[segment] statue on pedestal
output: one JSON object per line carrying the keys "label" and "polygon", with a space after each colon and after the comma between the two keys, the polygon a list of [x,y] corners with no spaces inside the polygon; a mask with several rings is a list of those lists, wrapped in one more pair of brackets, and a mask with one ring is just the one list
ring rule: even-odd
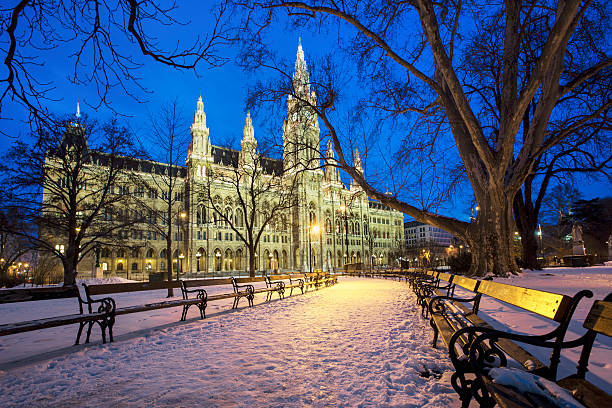
{"label": "statue on pedestal", "polygon": [[573,252],[572,252],[574,256],[578,255],[579,256],[584,256],[585,252],[584,243],[582,237],[582,228],[576,223],[573,224],[572,230]]}

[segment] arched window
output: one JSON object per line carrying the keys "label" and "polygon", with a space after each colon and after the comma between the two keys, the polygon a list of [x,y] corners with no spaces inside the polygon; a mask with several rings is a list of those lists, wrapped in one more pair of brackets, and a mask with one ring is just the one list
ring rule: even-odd
{"label": "arched window", "polygon": [[243,227],[244,223],[242,210],[239,207],[235,212],[235,219],[234,223],[236,227],[241,228]]}
{"label": "arched window", "polygon": [[229,221],[225,221],[225,226],[229,226],[229,223],[232,221],[233,217],[233,212],[231,208],[230,207],[226,207],[225,212],[225,218]]}
{"label": "arched window", "polygon": [[354,226],[355,230],[354,231],[356,235],[360,235],[360,225],[358,221],[357,221]]}
{"label": "arched window", "polygon": [[330,233],[332,232],[332,228],[330,219],[328,218],[326,218],[325,223],[325,231],[326,233]]}

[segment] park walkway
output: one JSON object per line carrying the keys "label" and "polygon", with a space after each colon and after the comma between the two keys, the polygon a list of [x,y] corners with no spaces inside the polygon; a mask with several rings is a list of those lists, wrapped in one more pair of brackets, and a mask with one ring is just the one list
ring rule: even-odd
{"label": "park walkway", "polygon": [[405,283],[383,280],[343,278],[339,284],[330,288],[216,316],[203,321],[196,320],[104,345],[98,344],[44,362],[0,372],[3,406],[277,406],[388,406],[449,407],[458,404],[449,382],[452,367],[444,350],[435,350],[430,347],[431,330],[427,322],[419,317],[412,295]]}

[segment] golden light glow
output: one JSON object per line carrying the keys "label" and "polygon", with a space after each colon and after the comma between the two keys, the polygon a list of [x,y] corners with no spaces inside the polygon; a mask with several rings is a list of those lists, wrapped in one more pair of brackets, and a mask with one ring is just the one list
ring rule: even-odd
{"label": "golden light glow", "polygon": [[178,215],[183,219],[185,219],[187,215],[186,212],[182,211],[184,212],[182,212]]}
{"label": "golden light glow", "polygon": [[346,211],[346,207],[343,203],[339,208],[340,211],[344,212]]}
{"label": "golden light glow", "polygon": [[312,224],[311,231],[312,233],[317,234],[320,232],[320,226],[318,224],[314,224],[313,226]]}

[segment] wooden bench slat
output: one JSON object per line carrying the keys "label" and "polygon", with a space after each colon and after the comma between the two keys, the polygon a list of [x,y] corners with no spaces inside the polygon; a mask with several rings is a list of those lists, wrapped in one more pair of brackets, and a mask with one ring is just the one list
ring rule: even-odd
{"label": "wooden bench slat", "polygon": [[105,316],[105,313],[94,313],[90,314],[76,314],[56,317],[46,318],[23,322],[12,323],[0,325],[0,336],[48,328],[96,320]]}
{"label": "wooden bench slat", "polygon": [[453,275],[452,275],[448,273],[439,273],[438,278],[438,279],[448,282],[450,282],[452,278],[453,280]]}
{"label": "wooden bench slat", "polygon": [[459,286],[472,292],[476,292],[478,286],[480,282],[479,280],[468,278],[463,276],[455,275],[453,278],[453,283],[457,286]]}
{"label": "wooden bench slat", "polygon": [[120,315],[133,313],[152,310],[175,307],[190,304],[197,304],[202,301],[198,299],[182,299],[176,300],[151,303],[142,305],[128,306],[115,309],[115,315]]}
{"label": "wooden bench slat", "polygon": [[491,281],[481,281],[478,288],[478,292],[502,301],[548,318],[558,322],[563,318],[571,302],[571,298],[569,296],[532,289],[525,288]]}
{"label": "wooden bench slat", "polygon": [[77,297],[78,295],[78,288],[75,286],[70,286],[68,287],[50,287],[28,288],[13,288],[5,289],[0,291],[0,304],[4,303],[8,303],[32,301]]}
{"label": "wooden bench slat", "polygon": [[181,284],[180,281],[165,281],[161,282],[141,282],[94,285],[88,285],[89,295],[103,295],[115,293],[142,291],[155,290],[173,288],[180,288]]}
{"label": "wooden bench slat", "polygon": [[587,407],[598,407],[596,408],[612,407],[612,396],[611,396],[601,389],[583,379],[573,377],[569,377],[558,381],[557,384],[562,387],[570,391],[577,400]]}
{"label": "wooden bench slat", "polygon": [[584,327],[612,337],[612,302],[609,302],[598,300],[593,305],[582,327]]}

